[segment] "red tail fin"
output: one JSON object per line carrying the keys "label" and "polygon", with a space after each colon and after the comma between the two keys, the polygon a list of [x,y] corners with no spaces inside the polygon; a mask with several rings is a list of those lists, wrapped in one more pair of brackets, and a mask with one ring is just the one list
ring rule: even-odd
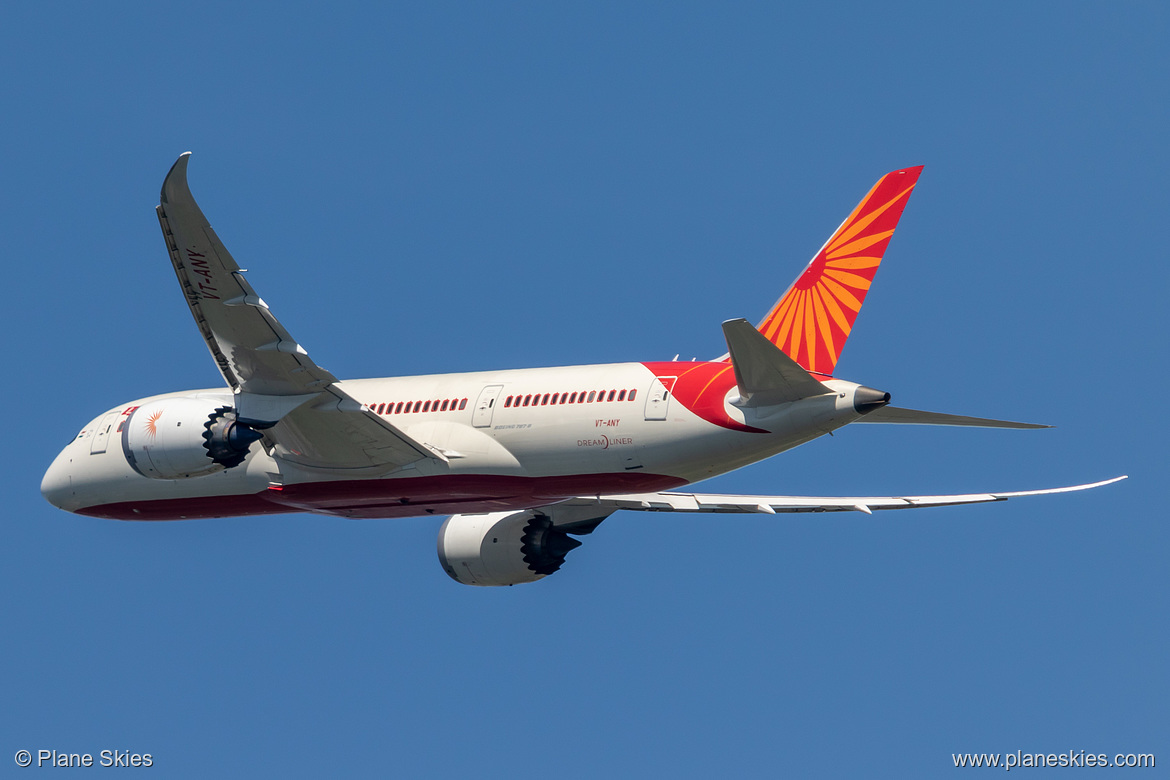
{"label": "red tail fin", "polygon": [[806,269],[757,326],[760,332],[808,371],[824,375],[832,373],[891,237],[922,169],[918,166],[889,173],[880,179],[812,260]]}

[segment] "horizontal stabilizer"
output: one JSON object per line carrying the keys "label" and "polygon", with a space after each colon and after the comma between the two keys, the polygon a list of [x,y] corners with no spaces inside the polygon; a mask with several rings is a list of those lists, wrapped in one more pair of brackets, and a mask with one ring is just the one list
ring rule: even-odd
{"label": "horizontal stabilizer", "polygon": [[745,405],[753,407],[786,403],[833,392],[816,379],[744,319],[724,321],[723,328],[740,396]]}
{"label": "horizontal stabilizer", "polygon": [[881,423],[919,425],[977,427],[1012,429],[1040,429],[1053,427],[1048,425],[1036,424],[948,414],[886,406],[869,413],[856,422],[865,423]]}

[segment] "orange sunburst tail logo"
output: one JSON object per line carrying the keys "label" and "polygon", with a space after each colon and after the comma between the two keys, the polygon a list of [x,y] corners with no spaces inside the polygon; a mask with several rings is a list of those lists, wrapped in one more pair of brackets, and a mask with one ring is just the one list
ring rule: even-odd
{"label": "orange sunburst tail logo", "polygon": [[921,166],[891,172],[878,181],[816,255],[804,271],[757,326],[759,331],[808,371],[824,375],[831,375],[905,206],[922,170]]}

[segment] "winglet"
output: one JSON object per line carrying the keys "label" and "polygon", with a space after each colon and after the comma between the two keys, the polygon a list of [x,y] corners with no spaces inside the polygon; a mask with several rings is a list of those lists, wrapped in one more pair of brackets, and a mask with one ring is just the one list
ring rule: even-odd
{"label": "winglet", "polygon": [[800,276],[756,327],[762,334],[808,371],[829,376],[833,371],[904,208],[922,170],[922,166],[892,171],[880,179],[815,256]]}
{"label": "winglet", "polygon": [[187,183],[187,168],[192,153],[188,151],[181,154],[172,166],[164,180],[159,200],[164,204],[173,199],[178,192],[184,192],[190,198],[189,187]]}
{"label": "winglet", "polygon": [[723,328],[740,396],[745,406],[773,405],[825,394],[831,391],[806,371],[744,319],[724,321]]}

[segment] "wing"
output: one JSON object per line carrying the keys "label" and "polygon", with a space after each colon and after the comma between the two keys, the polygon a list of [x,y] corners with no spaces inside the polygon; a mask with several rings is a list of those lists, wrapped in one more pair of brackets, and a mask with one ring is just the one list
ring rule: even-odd
{"label": "wing", "polygon": [[351,471],[362,469],[388,470],[427,458],[446,461],[445,456],[411,437],[372,413],[368,409],[334,385],[327,388],[313,401],[303,404],[280,419],[265,435],[274,445],[276,455],[282,459],[308,468]]}
{"label": "wing", "polygon": [[242,421],[263,429],[281,457],[312,468],[345,469],[400,466],[428,457],[443,457],[370,412],[340,389],[333,374],[317,365],[285,329],[245,279],[243,273],[208,222],[190,192],[186,174],[190,153],[183,153],[165,178],[157,212],[172,263],[189,307],[219,369],[235,393],[237,413]]}
{"label": "wing", "polygon": [[672,492],[581,497],[565,502],[568,506],[598,507],[614,511],[620,509],[650,511],[719,513],[764,513],[768,514],[805,512],[860,511],[870,515],[875,510],[901,509],[959,505],[1000,501],[1018,497],[1064,493],[1090,489],[1113,483],[1128,478],[1122,476],[1094,483],[1040,490],[974,494],[927,496],[861,497],[810,497],[697,494]]}
{"label": "wing", "polygon": [[187,182],[188,151],[179,158],[165,179],[157,212],[172,262],[190,309],[211,352],[226,381],[235,390],[265,395],[286,396],[315,393],[337,380],[332,374],[316,365],[278,321],[244,278],[241,270],[217,236],[191,195]]}

